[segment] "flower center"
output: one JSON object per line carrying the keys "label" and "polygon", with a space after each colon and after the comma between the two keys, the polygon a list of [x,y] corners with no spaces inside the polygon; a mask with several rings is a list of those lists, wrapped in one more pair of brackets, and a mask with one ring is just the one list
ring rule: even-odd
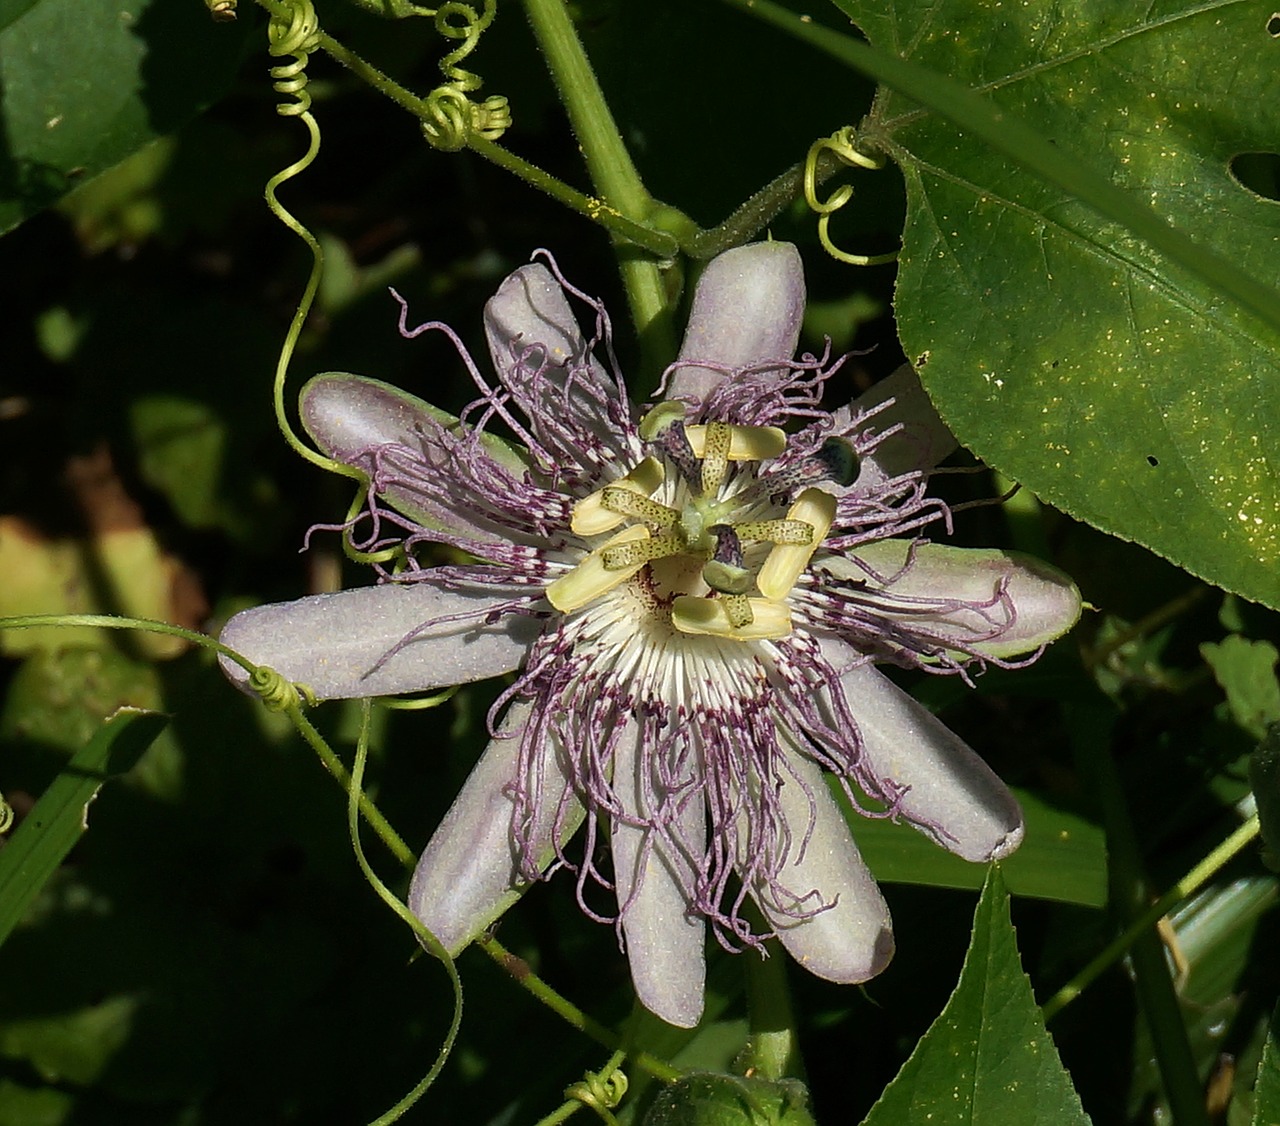
{"label": "flower center", "polygon": [[555,608],[566,614],[589,604],[648,567],[650,581],[660,587],[671,585],[670,623],[685,634],[706,634],[742,641],[787,637],[792,627],[786,598],[831,527],[837,499],[821,488],[805,487],[783,515],[776,515],[780,500],[801,484],[824,479],[843,480],[856,473],[856,460],[847,442],[831,440],[811,463],[762,479],[757,464],[777,457],[786,447],[786,434],[776,427],[740,426],[717,421],[702,425],[686,425],[683,405],[666,402],[654,408],[640,423],[640,435],[653,452],[624,476],[575,503],[570,528],[582,537],[616,533],[548,587],[545,595]]}

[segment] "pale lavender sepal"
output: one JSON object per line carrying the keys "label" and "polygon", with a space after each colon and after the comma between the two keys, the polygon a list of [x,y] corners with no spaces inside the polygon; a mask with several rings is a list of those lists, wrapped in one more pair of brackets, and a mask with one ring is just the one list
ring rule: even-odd
{"label": "pale lavender sepal", "polygon": [[[980,549],[933,543],[912,544],[904,539],[884,539],[852,548],[849,558],[832,556],[820,559],[817,565],[842,579],[865,582],[869,591],[885,591],[890,598],[876,607],[878,616],[972,653],[999,659],[1028,653],[1059,638],[1077,623],[1082,606],[1079,590],[1065,573],[1034,557],[998,549]],[[886,587],[881,580],[892,580]]]}
{"label": "pale lavender sepal", "polygon": [[[274,668],[289,681],[306,685],[321,699],[358,698],[414,692],[488,678],[517,669],[542,628],[538,619],[507,613],[490,625],[485,623],[487,612],[504,602],[501,596],[443,590],[427,582],[388,584],[302,598],[293,602],[266,605],[235,614],[224,627],[219,640],[257,664]],[[239,665],[222,656],[222,671],[246,692],[248,675]]]}
{"label": "pale lavender sepal", "polygon": [[[300,417],[304,428],[324,453],[338,461],[367,470],[367,464],[359,464],[356,457],[382,446],[401,446],[417,463],[417,473],[435,471],[446,481],[456,470],[456,456],[437,441],[438,426],[456,427],[457,419],[396,387],[371,378],[332,371],[315,376],[304,385],[299,395]],[[378,495],[402,513],[423,524],[455,530],[479,542],[504,543],[512,539],[511,530],[479,522],[466,505],[447,506],[408,485],[387,484]],[[487,433],[480,438],[485,452],[514,476],[522,476],[528,467],[514,447]]]}
{"label": "pale lavender sepal", "polygon": [[[409,888],[408,906],[451,954],[457,954],[516,902],[529,885],[519,875],[519,860],[512,831],[513,800],[509,790],[516,778],[521,744],[519,734],[533,710],[531,702],[521,701],[512,705],[417,863]],[[535,748],[527,783],[539,814],[529,837],[538,869],[543,871],[555,860],[556,829],[563,843],[580,825],[585,811],[571,795],[563,761],[563,749],[551,738]]]}
{"label": "pale lavender sepal", "polygon": [[[530,263],[509,274],[484,308],[484,325],[491,356],[503,383],[509,386],[522,383],[519,367],[542,367],[535,357],[538,350],[545,350],[547,385],[556,400],[539,404],[540,409],[571,418],[608,448],[623,455],[629,448],[607,406],[616,389],[600,362],[591,354],[563,287],[542,263]],[[582,384],[588,379],[596,394]]]}
{"label": "pale lavender sepal", "polygon": [[[818,893],[801,904],[785,901],[760,880],[751,890],[756,902],[788,952],[805,969],[822,978],[839,983],[865,982],[883,971],[893,956],[894,944],[889,911],[852,838],[847,824],[817,765],[794,752],[779,773],[779,807],[791,834],[787,859],[778,872],[778,882],[796,898]],[[806,919],[794,918],[796,911],[813,910],[824,904],[831,905]]]}
{"label": "pale lavender sepal", "polygon": [[[852,421],[876,411],[867,424],[870,432],[883,433],[900,424],[901,428],[862,456],[862,473],[853,488],[863,488],[914,470],[928,471],[959,447],[956,438],[938,414],[911,365],[904,364],[849,404],[833,411],[834,429],[844,431]],[[894,400],[887,406],[881,406],[890,399]]]}
{"label": "pale lavender sepal", "polygon": [[687,399],[700,406],[732,369],[755,368],[770,361],[790,361],[796,349],[805,305],[805,287],[802,263],[795,245],[782,242],[761,242],[728,250],[708,263],[698,282],[679,360],[709,361],[714,367],[676,366],[668,379],[667,398]]}
{"label": "pale lavender sepal", "polygon": [[973,750],[927,709],[869,664],[851,665],[860,657],[849,645],[833,638],[821,641],[824,656],[841,675],[841,686],[858,728],[865,762],[871,774],[903,793],[896,807],[903,817],[948,850],[971,862],[1000,860],[1013,852],[1023,839],[1024,825],[1020,806],[1003,782]]}
{"label": "pale lavender sepal", "polygon": [[[658,835],[614,818],[611,843],[616,891],[630,968],[637,996],[645,1007],[672,1025],[688,1029],[697,1025],[703,1012],[705,979],[705,920],[690,912],[688,888],[695,887],[696,871],[692,861]],[[614,753],[613,788],[626,812],[644,818],[652,815],[657,781],[642,774],[655,765],[642,746],[642,727],[629,715]],[[705,839],[706,806],[701,792],[693,791],[669,829],[674,840],[696,842]]]}

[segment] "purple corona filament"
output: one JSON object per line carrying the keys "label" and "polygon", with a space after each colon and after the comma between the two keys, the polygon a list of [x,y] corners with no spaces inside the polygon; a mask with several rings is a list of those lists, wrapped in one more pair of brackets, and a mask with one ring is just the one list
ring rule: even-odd
{"label": "purple corona filament", "polygon": [[[853,842],[829,780],[857,815],[902,820],[969,861],[997,860],[1017,847],[1024,829],[1016,800],[974,752],[874,667],[877,663],[969,678],[988,664],[1024,664],[1077,619],[1080,595],[1064,575],[1022,555],[933,544],[924,533],[952,529],[948,506],[926,494],[931,469],[955,445],[907,368],[849,406],[827,410],[843,361],[794,353],[805,299],[799,256],[789,244],[762,243],[728,252],[709,263],[697,288],[685,343],[650,410],[634,410],[616,369],[604,307],[566,283],[548,254],[508,276],[486,308],[485,326],[496,379],[485,375],[447,325],[410,325],[401,299],[401,334],[445,333],[478,389],[457,419],[374,379],[322,374],[302,390],[301,418],[319,447],[369,479],[363,512],[340,529],[358,550],[379,556],[378,585],[245,612],[229,622],[222,640],[326,699],[424,690],[515,672],[488,716],[493,740],[417,865],[409,905],[450,950],[460,949],[492,923],[529,884],[563,867],[574,873],[583,912],[617,926],[642,1003],[675,1025],[695,1025],[702,1010],[706,929],[727,949],[757,948],[773,934],[810,970],[833,981],[862,982],[884,969],[894,949],[888,911]],[[432,566],[428,544],[458,549],[474,561]],[[596,867],[602,841],[610,842],[611,866]],[[750,898],[767,924],[753,928]],[[574,301],[593,330],[583,335]]]}

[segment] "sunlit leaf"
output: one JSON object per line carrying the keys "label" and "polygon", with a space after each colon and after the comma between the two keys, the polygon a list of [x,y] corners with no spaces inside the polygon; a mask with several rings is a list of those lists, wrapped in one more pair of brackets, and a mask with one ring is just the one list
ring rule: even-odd
{"label": "sunlit leaf", "polygon": [[1280,1025],[1280,1008],[1277,1009],[1272,1018],[1257,1079],[1253,1126],[1280,1126],[1280,1046],[1277,1042]]}
{"label": "sunlit leaf", "polygon": [[[1280,108],[1269,96],[1278,48],[1268,25],[1273,9],[1259,2],[1086,3],[1062,19],[1033,4],[992,12],[963,2],[835,0],[888,57],[907,60],[982,95],[982,108],[946,119],[885,88],[862,132],[866,143],[884,149],[903,169],[909,201],[895,302],[900,336],[944,418],[978,454],[1052,503],[1102,529],[1142,543],[1202,577],[1269,605],[1280,605],[1280,487],[1271,455],[1280,432],[1280,332],[1273,303],[1280,272],[1280,206],[1242,187],[1228,166],[1235,153],[1275,148]],[[1003,128],[1037,150],[1034,173],[975,134]],[[1177,255],[1152,248],[1173,239]],[[1096,186],[1095,207],[1080,202]]]}
{"label": "sunlit leaf", "polygon": [[[108,611],[144,618],[172,620],[177,615],[175,598],[180,592],[181,564],[162,550],[153,532],[147,527],[116,527],[86,539],[49,539],[18,517],[0,516],[0,572],[6,576],[0,587],[0,617],[34,614],[67,614]],[[46,649],[115,644],[106,631],[91,627],[40,626],[28,629],[0,629],[0,654],[19,655]],[[175,637],[139,634],[138,647],[155,658],[173,656],[185,649],[186,643]]]}
{"label": "sunlit leaf", "polygon": [[1016,1123],[1020,1126],[1069,1126],[1088,1122],[1043,1021],[1020,962],[1008,908],[1008,896],[998,871],[993,868],[976,910],[971,943],[957,987],[946,1006],[864,1122],[864,1126],[972,1126],[976,1123]]}
{"label": "sunlit leaf", "polygon": [[[1074,813],[1052,806],[1029,792],[1017,791],[1027,826],[1022,846],[1000,866],[1009,889],[1016,894],[1095,907],[1104,906],[1107,900],[1107,860],[1105,837],[1100,827]],[[967,862],[950,853],[905,823],[896,824],[886,819],[865,817],[849,809],[837,787],[832,790],[845,809],[860,850],[876,878],[884,881],[976,890],[983,885],[986,866]]]}
{"label": "sunlit leaf", "polygon": [[1280,682],[1276,677],[1277,649],[1271,642],[1250,640],[1238,635],[1230,635],[1220,643],[1201,644],[1201,654],[1212,669],[1216,680],[1226,693],[1232,717],[1237,724],[1256,738],[1261,737],[1268,725],[1280,721]]}

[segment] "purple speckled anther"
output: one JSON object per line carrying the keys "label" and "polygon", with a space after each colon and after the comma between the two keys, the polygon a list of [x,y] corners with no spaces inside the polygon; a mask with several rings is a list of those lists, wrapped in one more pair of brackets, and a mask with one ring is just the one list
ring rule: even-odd
{"label": "purple speckled anther", "polygon": [[[743,908],[748,895],[782,943],[805,968],[835,982],[862,982],[883,970],[894,951],[888,910],[853,842],[828,777],[864,812],[907,821],[948,850],[975,862],[1008,856],[1023,836],[1021,809],[998,778],[962,741],[873,667],[877,662],[950,674],[1036,652],[1077,620],[1080,596],[1066,576],[1025,556],[932,544],[921,533],[951,515],[924,491],[930,468],[954,446],[908,369],[833,414],[821,407],[822,392],[840,365],[794,355],[805,298],[800,257],[792,245],[766,242],[729,251],[710,262],[699,283],[682,352],[665,377],[665,399],[637,415],[612,367],[606,313],[540,261],[509,275],[486,307],[485,326],[497,379],[486,378],[444,324],[420,326],[453,339],[481,394],[459,421],[384,383],[339,373],[317,376],[301,392],[303,425],[326,454],[369,475],[368,509],[347,531],[364,551],[402,548],[379,585],[250,610],[231,619],[221,640],[323,698],[393,695],[517,672],[491,713],[492,741],[417,864],[409,905],[449,950],[458,951],[503,913],[529,883],[562,866],[576,871],[580,903],[591,880],[616,890],[618,926],[641,1002],[673,1025],[694,1026],[702,1015],[706,924],[728,949],[760,945]],[[434,542],[460,548],[477,562],[422,568],[416,548]],[[594,868],[601,833],[611,841],[612,876]],[[569,857],[564,846],[585,822],[586,845]],[[585,339],[570,299],[594,322]],[[227,674],[243,685],[244,671],[224,661]]]}

